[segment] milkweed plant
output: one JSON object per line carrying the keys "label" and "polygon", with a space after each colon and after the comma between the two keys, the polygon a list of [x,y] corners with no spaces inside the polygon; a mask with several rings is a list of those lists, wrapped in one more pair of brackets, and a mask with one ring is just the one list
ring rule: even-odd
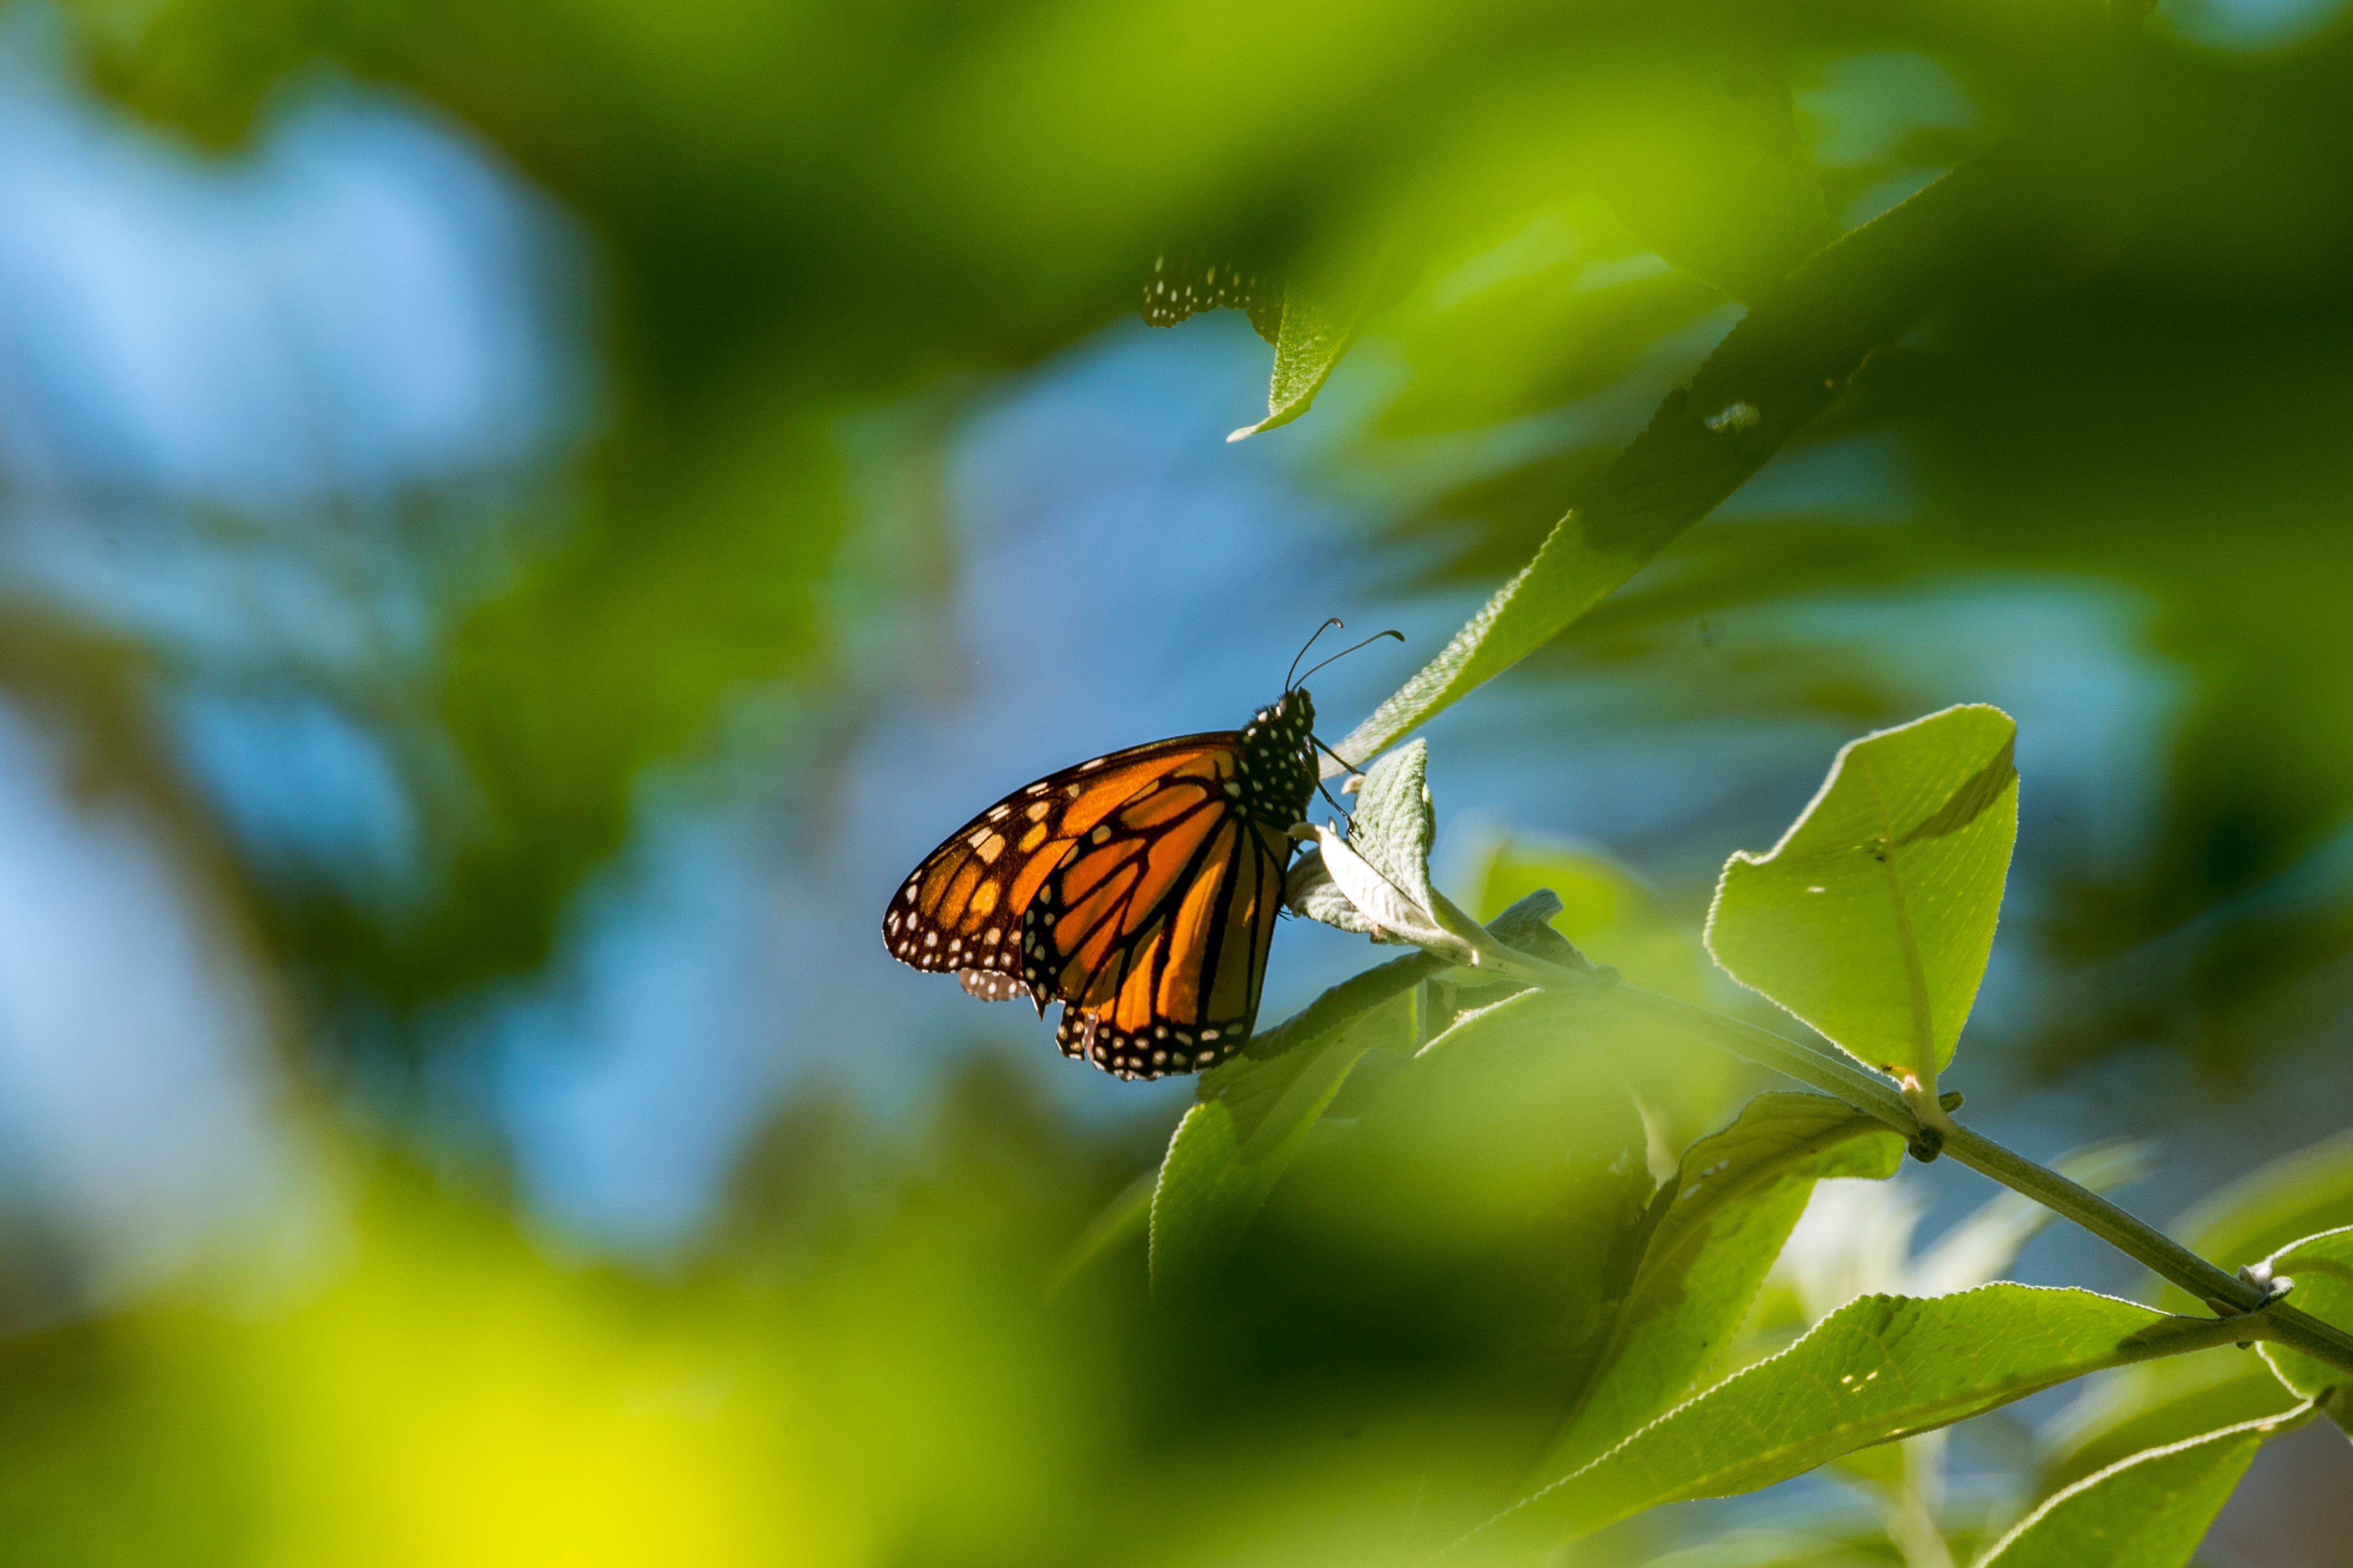
{"label": "milkweed plant", "polygon": [[[2253,1171],[2169,1237],[2101,1195],[2144,1167],[2145,1150],[2105,1144],[2041,1164],[1983,1135],[1964,1118],[1963,1036],[1988,966],[2018,826],[2016,725],[1996,707],[1964,703],[1851,742],[1778,843],[1725,860],[1704,925],[1705,955],[1732,984],[1651,988],[1593,959],[1556,929],[1564,897],[1524,866],[1518,900],[1477,919],[1433,885],[1427,744],[1408,733],[1562,631],[1737,487],[1951,286],[1957,248],[2021,194],[2031,157],[2005,142],[1806,260],[1769,289],[1527,563],[1435,658],[1335,747],[1325,778],[1354,794],[1346,815],[1301,826],[1285,895],[1293,912],[1408,952],[1337,986],[1204,1075],[1161,1163],[1083,1237],[1067,1269],[1097,1268],[1115,1238],[1146,1229],[1152,1295],[1169,1312],[1216,1314],[1239,1277],[1293,1310],[1341,1323],[1362,1305],[1299,1284],[1334,1232],[1378,1237],[1386,1266],[1437,1283],[1416,1296],[1434,1336],[1464,1299],[1502,1329],[1494,1373],[1528,1394],[1523,1478],[1505,1496],[1417,1497],[1407,1558],[1454,1563],[1530,1560],[1667,1504],[1752,1492],[1818,1469],[1863,1490],[1907,1564],[2171,1566],[2186,1563],[2263,1445],[2316,1418],[2353,1425],[2353,1227],[2296,1230],[2319,1185],[2353,1189],[2353,1150],[2335,1149]],[[2098,1373],[2013,1499],[1961,1519],[1942,1487],[1945,1429]],[[1253,310],[1277,347],[1268,428],[1303,413],[1379,288],[1363,283]],[[1694,1051],[1778,1076],[1726,1124],[1675,1148],[1641,1101],[1646,1058]],[[2076,1224],[2150,1271],[2147,1300],[2000,1279],[2024,1238],[2053,1218]],[[1973,1170],[2008,1191],[1917,1258],[1889,1179],[1907,1162]],[[1825,1562],[1838,1543],[1802,1531],[1722,1561]]]}

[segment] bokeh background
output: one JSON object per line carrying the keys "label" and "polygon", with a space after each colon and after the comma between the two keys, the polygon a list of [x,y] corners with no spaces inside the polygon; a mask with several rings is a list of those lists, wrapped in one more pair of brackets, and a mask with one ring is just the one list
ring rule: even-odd
{"label": "bokeh background", "polygon": [[[2332,0],[2167,0],[2132,27],[2083,4],[1192,4],[522,0],[18,0],[0,20],[0,1542],[35,1563],[1363,1562],[1390,1517],[1352,1503],[1382,1468],[1289,1406],[1187,1384],[1219,1350],[1155,1328],[1133,1247],[1050,1300],[1055,1260],[1162,1149],[1190,1087],[1124,1085],[1059,1058],[1042,1024],[891,963],[875,928],[894,880],[955,822],[1026,778],[1125,742],[1240,722],[1324,616],[1407,634],[1324,671],[1314,694],[1336,735],[1435,650],[1738,318],[1751,283],[2010,135],[2106,148],[2051,268],[1975,275],[1801,439],[1593,617],[1430,728],[1441,880],[1468,902],[1536,867],[1586,868],[1588,946],[1698,994],[1697,924],[1723,858],[1777,837],[1846,738],[1965,699],[2018,716],[2022,831],[1993,972],[1953,1078],[1986,1126],[2037,1156],[2127,1133],[2158,1152],[2126,1202],[2165,1219],[2242,1173],[2353,1125],[2353,34]],[[1150,331],[1134,306],[1164,251],[1308,278],[1379,251],[1399,258],[1386,303],[1304,421],[1229,445],[1262,408],[1270,353],[1238,310]],[[2217,1563],[2347,1563],[2353,1456],[2319,1427],[2269,1450],[2209,1549]],[[1738,1525],[1869,1508],[1829,1480],[1619,1533],[1580,1560],[1631,1563]],[[1268,1019],[1377,957],[1360,940],[1293,921],[1277,935]],[[1872,1225],[1933,1237],[1990,1191],[1947,1167],[1906,1172]],[[1960,1455],[1955,1495],[1998,1508],[2048,1401]],[[2020,1278],[2138,1289],[2123,1261],[2054,1230],[2028,1247]],[[1679,1135],[1719,1123],[1754,1079],[1694,1066]],[[1818,226],[1721,221],[1788,180],[1820,196]],[[1329,1385],[1378,1391],[1398,1370],[1373,1360]],[[1465,1449],[1502,1428],[1447,1405]]]}

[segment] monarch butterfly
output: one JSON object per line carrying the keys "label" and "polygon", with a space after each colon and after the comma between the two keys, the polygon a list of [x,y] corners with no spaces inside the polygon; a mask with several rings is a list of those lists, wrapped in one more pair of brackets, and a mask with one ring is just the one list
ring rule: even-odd
{"label": "monarch butterfly", "polygon": [[1194,734],[1146,743],[1088,761],[1024,786],[980,813],[923,859],[895,892],[881,929],[892,955],[923,971],[954,971],[967,992],[987,1001],[1030,997],[1042,1017],[1050,1001],[1063,1004],[1055,1040],[1063,1053],[1129,1079],[1203,1070],[1231,1056],[1250,1036],[1293,841],[1289,834],[1318,784],[1312,697],[1287,675],[1284,691],[1240,731]]}

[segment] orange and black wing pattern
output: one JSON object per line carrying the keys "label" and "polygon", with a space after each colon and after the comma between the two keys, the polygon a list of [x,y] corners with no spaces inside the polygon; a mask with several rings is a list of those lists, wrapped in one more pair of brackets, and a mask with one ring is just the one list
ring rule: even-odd
{"label": "orange and black wing pattern", "polygon": [[1066,1053],[1127,1078],[1150,1078],[1200,1069],[1229,1055],[1246,1039],[1256,1013],[1291,840],[1244,808],[1241,736],[1223,731],[1159,742],[1097,759],[1029,785],[983,812],[923,860],[895,894],[884,921],[884,939],[894,955],[921,969],[956,972],[969,992],[991,1000],[1022,996],[1065,1003],[1057,1041]]}
{"label": "orange and black wing pattern", "polygon": [[1023,920],[1024,979],[1065,1002],[1056,1037],[1062,1051],[1123,1076],[1146,1078],[1200,1070],[1229,1056],[1247,1039],[1255,1018],[1292,842],[1283,830],[1253,819],[1226,787],[1236,781],[1240,751],[1228,746],[1189,759],[1116,809],[1087,833],[1040,888]]}

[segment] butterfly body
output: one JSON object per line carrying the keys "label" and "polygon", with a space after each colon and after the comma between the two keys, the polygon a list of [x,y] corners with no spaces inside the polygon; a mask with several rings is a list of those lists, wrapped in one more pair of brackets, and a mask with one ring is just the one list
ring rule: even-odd
{"label": "butterfly body", "polygon": [[1063,1052],[1127,1079],[1202,1070],[1239,1050],[1254,1024],[1292,838],[1317,782],[1309,693],[1293,687],[1240,730],[1172,738],[1097,758],[1025,786],[981,813],[924,858],[897,891],[884,918],[883,939],[893,955],[921,970],[955,972],[968,992],[991,1001],[1029,995],[1039,1007],[1063,1003],[1056,1040]]}

